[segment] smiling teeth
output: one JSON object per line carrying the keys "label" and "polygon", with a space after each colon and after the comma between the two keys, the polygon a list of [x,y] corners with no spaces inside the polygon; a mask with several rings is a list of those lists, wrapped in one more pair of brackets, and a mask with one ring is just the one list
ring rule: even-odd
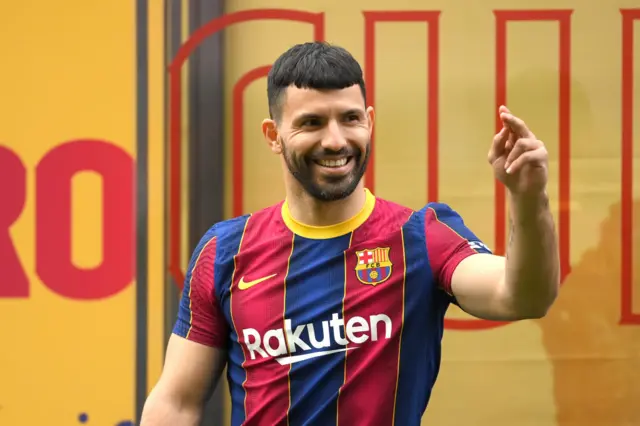
{"label": "smiling teeth", "polygon": [[347,161],[347,157],[339,160],[319,160],[318,163],[323,166],[328,167],[340,167],[346,165]]}

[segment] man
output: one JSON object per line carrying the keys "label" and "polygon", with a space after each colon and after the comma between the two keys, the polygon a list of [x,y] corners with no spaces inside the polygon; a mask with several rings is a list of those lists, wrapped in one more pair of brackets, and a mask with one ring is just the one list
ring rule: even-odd
{"label": "man", "polygon": [[164,370],[145,407],[141,425],[197,425],[205,402],[226,364],[232,404],[231,425],[419,425],[439,370],[443,317],[450,302],[478,318],[510,321],[543,317],[556,297],[559,284],[559,265],[554,226],[547,195],[547,150],[522,121],[502,106],[498,112],[504,125],[492,142],[488,158],[497,178],[508,189],[511,215],[511,237],[506,257],[493,256],[487,247],[465,226],[460,216],[446,204],[430,203],[418,212],[375,197],[363,185],[375,115],[373,107],[365,105],[365,87],[360,66],[345,49],[321,43],[306,43],[292,47],[275,62],[268,76],[268,98],[271,118],[261,124],[269,149],[281,158],[287,201],[252,214],[215,224],[203,237],[191,259],[174,334],[169,341]]}

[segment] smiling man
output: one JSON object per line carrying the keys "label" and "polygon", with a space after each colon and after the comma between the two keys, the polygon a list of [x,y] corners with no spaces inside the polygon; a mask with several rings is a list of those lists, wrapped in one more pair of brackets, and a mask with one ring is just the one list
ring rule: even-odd
{"label": "smiling man", "polygon": [[556,297],[559,284],[559,266],[554,225],[546,194],[548,160],[546,149],[524,123],[503,106],[498,112],[504,126],[491,142],[488,159],[497,179],[508,189],[512,225],[507,257],[495,256],[464,223],[461,217],[446,204],[429,203],[418,212],[376,197],[364,187],[363,178],[368,162],[375,116],[373,107],[365,105],[366,91],[360,66],[346,50],[323,43],[306,43],[292,47],[275,62],[268,77],[269,118],[261,124],[269,149],[281,159],[286,195],[285,201],[255,213],[218,223],[205,234],[192,256],[173,337],[169,341],[164,370],[145,407],[141,425],[197,425],[204,405],[226,364],[232,404],[231,425],[419,425],[439,371],[444,315],[450,303],[456,303],[468,313],[482,319],[514,321],[544,316]]}

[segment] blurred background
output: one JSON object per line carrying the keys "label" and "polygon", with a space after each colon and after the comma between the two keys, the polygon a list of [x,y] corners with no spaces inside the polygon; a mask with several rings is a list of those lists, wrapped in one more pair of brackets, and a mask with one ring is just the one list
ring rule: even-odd
{"label": "blurred background", "polygon": [[[271,63],[291,45],[316,38],[342,45],[353,53],[365,70],[371,104],[378,110],[374,154],[366,179],[368,187],[378,196],[419,209],[428,201],[444,201],[461,213],[470,227],[500,255],[504,252],[506,229],[504,194],[495,184],[485,158],[496,127],[497,107],[504,102],[548,145],[551,161],[549,189],[561,247],[563,288],[556,304],[544,320],[502,324],[472,320],[453,307],[448,311],[441,373],[422,424],[449,426],[640,426],[640,194],[640,5],[637,0],[435,0],[428,2],[405,0],[304,1],[282,0],[25,0],[0,3],[0,426],[133,425],[146,396],[160,374],[166,342],[174,321],[186,262],[201,235],[212,223],[268,206],[283,198],[280,165],[264,144],[259,123],[268,115],[265,77]],[[229,424],[228,397],[224,380],[207,408],[206,425]]]}

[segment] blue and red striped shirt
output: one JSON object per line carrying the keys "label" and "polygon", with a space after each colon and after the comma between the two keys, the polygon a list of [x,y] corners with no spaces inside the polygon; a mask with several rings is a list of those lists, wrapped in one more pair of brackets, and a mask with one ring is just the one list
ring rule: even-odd
{"label": "blue and red striped shirt", "polygon": [[326,227],[311,227],[294,221],[285,201],[259,212],[215,224],[202,238],[190,262],[174,333],[197,343],[226,349],[229,386],[232,404],[231,425],[419,425],[439,371],[444,316],[449,303],[455,302],[451,292],[451,277],[460,261],[474,253],[490,251],[465,225],[461,217],[444,203],[430,203],[417,212],[373,196],[368,190],[362,212],[346,222]]}

